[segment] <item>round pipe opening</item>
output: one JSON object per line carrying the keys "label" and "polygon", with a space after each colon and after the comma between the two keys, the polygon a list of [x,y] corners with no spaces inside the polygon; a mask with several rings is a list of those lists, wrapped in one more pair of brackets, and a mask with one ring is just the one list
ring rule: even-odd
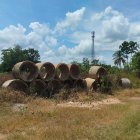
{"label": "round pipe opening", "polygon": [[73,64],[71,65],[70,66],[70,75],[72,79],[79,79],[80,73],[80,69],[78,65],[77,64]]}
{"label": "round pipe opening", "polygon": [[67,65],[63,63],[59,64],[58,64],[56,68],[56,73],[57,77],[61,80],[67,80],[69,76],[69,69]]}
{"label": "round pipe opening", "polygon": [[55,75],[55,68],[53,64],[49,62],[48,62],[41,64],[42,63],[37,64],[37,65],[39,69],[39,75],[42,80],[48,81],[53,79]]}

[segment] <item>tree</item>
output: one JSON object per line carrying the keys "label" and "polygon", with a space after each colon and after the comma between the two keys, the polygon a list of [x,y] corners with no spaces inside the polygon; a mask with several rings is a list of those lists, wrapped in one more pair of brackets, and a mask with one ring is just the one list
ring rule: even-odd
{"label": "tree", "polygon": [[19,45],[17,45],[13,48],[11,48],[2,50],[1,56],[2,54],[1,60],[2,62],[0,66],[0,70],[3,72],[7,72],[12,70],[13,66],[18,62],[28,60],[35,62],[39,61],[40,57],[38,51],[33,49],[23,50],[22,49]]}
{"label": "tree", "polygon": [[129,54],[131,54],[131,58],[132,58],[132,54],[136,53],[138,51],[139,45],[138,46],[137,42],[132,41],[126,42],[128,41],[124,41],[119,47],[119,48],[122,52],[124,55],[124,56],[127,60],[127,64],[128,66],[128,62]]}
{"label": "tree", "polygon": [[93,59],[91,62],[91,66],[98,65],[99,65],[99,59]]}
{"label": "tree", "polygon": [[120,50],[123,56],[123,57],[127,59],[127,65],[128,63],[128,54],[130,53],[129,42],[125,41],[119,46],[119,48]]}
{"label": "tree", "polygon": [[138,52],[137,52],[133,55],[132,60],[131,64],[132,62],[132,68],[135,69],[140,69],[140,51]]}
{"label": "tree", "polygon": [[116,51],[113,55],[114,64],[120,67],[121,69],[121,64],[124,64],[125,62],[125,57],[122,51],[121,50],[117,50],[119,51]]}
{"label": "tree", "polygon": [[40,58],[40,56],[38,50],[34,50],[33,48],[31,48],[23,50],[23,52],[25,56],[26,59],[35,63],[39,62]]}
{"label": "tree", "polygon": [[89,71],[90,67],[90,63],[88,59],[89,58],[83,58],[83,61],[81,66],[82,70],[82,71],[87,72]]}
{"label": "tree", "polygon": [[129,50],[130,50],[129,52],[131,55],[132,58],[132,54],[136,53],[138,51],[139,47],[139,44],[138,46],[137,42],[130,41],[129,44]]}

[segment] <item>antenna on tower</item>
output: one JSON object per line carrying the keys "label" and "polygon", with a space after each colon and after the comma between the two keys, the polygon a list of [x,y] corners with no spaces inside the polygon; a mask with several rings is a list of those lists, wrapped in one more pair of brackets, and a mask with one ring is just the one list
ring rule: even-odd
{"label": "antenna on tower", "polygon": [[91,32],[92,36],[92,42],[91,55],[91,62],[95,59],[95,55],[94,42],[95,35],[95,31],[93,31]]}

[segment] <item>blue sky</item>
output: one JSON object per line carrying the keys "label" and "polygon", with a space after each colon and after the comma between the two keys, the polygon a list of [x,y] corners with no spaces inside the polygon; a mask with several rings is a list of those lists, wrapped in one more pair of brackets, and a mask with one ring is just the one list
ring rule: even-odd
{"label": "blue sky", "polygon": [[41,61],[50,61],[54,63],[65,62],[69,63],[72,61],[81,61],[84,56],[90,58],[91,42],[91,31],[95,30],[96,34],[95,41],[96,58],[108,64],[113,64],[112,57],[113,52],[118,49],[119,44],[120,44],[125,40],[133,40],[139,43],[140,37],[140,1],[138,0],[129,1],[125,0],[74,0],[76,1],[68,0],[11,0],[13,1],[5,0],[0,0],[0,50],[5,48],[12,47],[16,44],[20,45],[24,48],[34,47],[34,48],[39,50],[41,57]]}

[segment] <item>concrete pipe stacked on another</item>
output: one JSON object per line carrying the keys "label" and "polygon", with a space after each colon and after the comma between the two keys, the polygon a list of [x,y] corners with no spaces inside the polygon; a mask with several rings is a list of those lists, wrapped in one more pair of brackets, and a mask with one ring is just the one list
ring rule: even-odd
{"label": "concrete pipe stacked on another", "polygon": [[29,90],[30,88],[30,93],[33,94],[35,94],[41,96],[45,96],[46,95],[47,85],[44,81],[40,79],[37,79],[33,81],[30,83],[30,87]]}
{"label": "concrete pipe stacked on another", "polygon": [[87,85],[85,81],[86,80],[80,79],[76,80],[74,82],[74,87],[78,88],[79,89],[86,89],[87,87]]}
{"label": "concrete pipe stacked on another", "polygon": [[70,78],[75,79],[73,80],[78,80],[80,77],[80,69],[78,65],[76,64],[70,64],[69,66],[68,64],[70,74]]}
{"label": "concrete pipe stacked on another", "polygon": [[98,83],[96,79],[89,78],[85,78],[87,79],[84,79],[86,84],[86,86],[89,91],[96,91],[97,89],[97,83]]}
{"label": "concrete pipe stacked on another", "polygon": [[2,87],[6,88],[10,88],[14,90],[21,91],[27,93],[29,92],[28,87],[28,85],[23,81],[19,79],[15,79],[11,80],[8,80],[3,83]]}
{"label": "concrete pipe stacked on another", "polygon": [[61,82],[63,86],[63,89],[69,89],[74,88],[74,86],[75,80],[69,79]]}
{"label": "concrete pipe stacked on another", "polygon": [[94,79],[98,79],[106,75],[107,73],[106,69],[101,66],[92,66],[89,70],[89,76]]}
{"label": "concrete pipe stacked on another", "polygon": [[62,80],[60,81],[64,81],[68,79],[69,77],[69,70],[68,66],[64,63],[60,63],[56,65],[55,64],[56,74],[57,75],[55,75],[57,79]]}
{"label": "concrete pipe stacked on another", "polygon": [[58,92],[62,87],[61,81],[56,79],[53,80],[48,82],[48,84],[47,88],[49,91],[55,93],[53,92]]}
{"label": "concrete pipe stacked on another", "polygon": [[49,62],[44,62],[46,63],[37,63],[36,65],[38,68],[39,72],[39,76],[42,80],[47,81],[53,80],[55,76],[55,68],[53,64]]}
{"label": "concrete pipe stacked on another", "polygon": [[38,68],[37,67],[33,62],[29,61],[22,61],[24,62],[20,62],[16,64],[15,64],[12,70],[14,78],[19,79],[20,79],[26,82],[30,82],[37,78],[38,76]]}

